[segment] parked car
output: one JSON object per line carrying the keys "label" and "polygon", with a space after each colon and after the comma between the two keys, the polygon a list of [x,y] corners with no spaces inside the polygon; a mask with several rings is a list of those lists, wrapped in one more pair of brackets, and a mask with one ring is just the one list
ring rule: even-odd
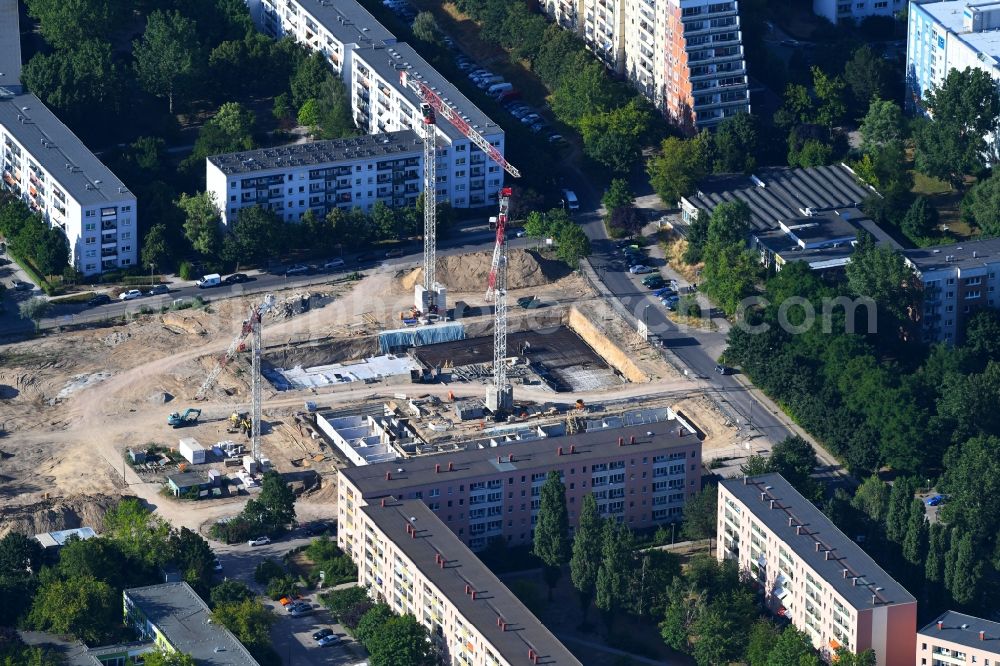
{"label": "parked car", "polygon": [[578,210],[580,207],[578,198],[572,190],[564,189],[562,192],[567,209],[571,211]]}
{"label": "parked car", "polygon": [[340,636],[335,634],[325,636],[317,641],[318,646],[323,647],[334,645],[340,642]]}
{"label": "parked car", "polygon": [[555,133],[548,136],[547,140],[551,143],[555,143],[563,141],[563,136],[557,133]]}
{"label": "parked car", "polygon": [[265,545],[270,544],[271,540],[267,536],[263,536],[251,540],[247,543],[251,547]]}
{"label": "parked car", "polygon": [[303,617],[312,614],[315,610],[309,605],[304,603],[300,603],[292,606],[289,610],[289,615],[292,617]]}
{"label": "parked car", "polygon": [[157,284],[152,287],[146,291],[146,296],[152,296],[157,295],[169,293],[169,289],[168,285],[162,284]]}
{"label": "parked car", "polygon": [[925,502],[927,506],[937,506],[943,503],[947,498],[943,495],[939,494],[932,497],[928,498]]}
{"label": "parked car", "polygon": [[731,374],[732,371],[729,367],[722,364],[717,364],[715,367],[715,372],[721,375]]}
{"label": "parked car", "polygon": [[474,63],[468,61],[467,59],[463,61],[457,61],[457,66],[459,70],[464,71],[469,71],[475,67]]}
{"label": "parked car", "polygon": [[126,301],[141,298],[143,295],[141,291],[137,289],[131,289],[126,291],[119,294],[119,300]]}
{"label": "parked car", "polygon": [[654,269],[651,267],[640,264],[635,264],[637,265],[632,265],[629,269],[630,274],[643,274],[652,272]]}
{"label": "parked car", "polygon": [[111,302],[110,296],[106,294],[97,294],[88,300],[86,304],[89,307],[94,307],[107,304]]}
{"label": "parked car", "polygon": [[542,119],[540,115],[536,113],[532,112],[520,118],[520,122],[526,125],[530,125]]}
{"label": "parked car", "polygon": [[643,280],[642,283],[644,286],[652,290],[660,289],[662,287],[666,284],[664,279],[658,275],[655,275]]}
{"label": "parked car", "polygon": [[200,279],[196,281],[196,286],[201,289],[221,286],[222,282],[222,279],[220,275],[216,273],[205,275]]}
{"label": "parked car", "polygon": [[320,630],[313,633],[312,636],[313,640],[319,640],[323,638],[334,634],[331,628],[324,628]]}
{"label": "parked car", "polygon": [[671,296],[676,295],[676,291],[669,287],[670,286],[666,286],[655,290],[653,293],[653,296],[662,299]]}
{"label": "parked car", "polygon": [[296,264],[286,269],[285,274],[286,276],[299,275],[305,275],[309,273],[309,267],[303,264]]}
{"label": "parked car", "polygon": [[306,526],[304,531],[307,536],[319,536],[328,533],[331,529],[328,524],[320,522],[321,523],[314,523]]}
{"label": "parked car", "polygon": [[389,250],[385,254],[385,258],[396,258],[404,256],[404,248],[394,248]]}
{"label": "parked car", "polygon": [[343,258],[335,258],[327,261],[323,264],[323,269],[327,271],[334,270],[341,267],[345,266],[345,262]]}
{"label": "parked car", "polygon": [[235,273],[228,276],[224,279],[224,284],[229,285],[247,282],[250,280],[249,276],[243,273]]}

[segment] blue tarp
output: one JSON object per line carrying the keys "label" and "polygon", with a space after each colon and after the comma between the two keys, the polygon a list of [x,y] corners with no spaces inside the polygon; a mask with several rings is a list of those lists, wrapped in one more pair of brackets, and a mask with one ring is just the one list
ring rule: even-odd
{"label": "blue tarp", "polygon": [[379,345],[380,353],[386,354],[399,349],[455,341],[465,339],[464,325],[458,322],[447,322],[381,332],[379,336]]}

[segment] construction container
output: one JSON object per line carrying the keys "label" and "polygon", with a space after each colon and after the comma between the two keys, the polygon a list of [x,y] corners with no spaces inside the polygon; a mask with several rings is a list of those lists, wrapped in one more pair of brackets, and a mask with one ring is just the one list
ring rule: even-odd
{"label": "construction container", "polygon": [[145,451],[137,451],[132,449],[128,449],[128,454],[130,461],[134,464],[144,464],[146,461],[146,455]]}
{"label": "construction container", "polygon": [[189,462],[193,464],[204,464],[206,461],[206,449],[194,438],[191,437],[187,438],[181,438],[179,441],[178,452]]}
{"label": "construction container", "polygon": [[212,469],[208,471],[208,476],[209,482],[213,485],[219,485],[222,479],[222,474],[219,470]]}
{"label": "construction container", "polygon": [[256,460],[250,455],[243,456],[243,467],[249,474],[253,474],[257,473],[258,469],[258,465]]}

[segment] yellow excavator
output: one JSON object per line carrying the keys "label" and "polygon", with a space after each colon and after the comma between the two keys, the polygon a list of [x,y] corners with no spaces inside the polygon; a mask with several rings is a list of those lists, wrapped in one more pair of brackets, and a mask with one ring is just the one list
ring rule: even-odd
{"label": "yellow excavator", "polygon": [[251,437],[252,428],[252,424],[248,413],[244,412],[234,412],[229,417],[230,424],[227,428],[227,433],[234,433],[243,432],[247,437]]}

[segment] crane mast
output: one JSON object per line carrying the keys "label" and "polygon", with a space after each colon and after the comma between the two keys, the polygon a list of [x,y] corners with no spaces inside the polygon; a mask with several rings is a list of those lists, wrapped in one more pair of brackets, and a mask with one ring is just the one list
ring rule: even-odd
{"label": "crane mast", "polygon": [[[439,308],[444,304],[436,299],[445,289],[434,281],[436,261],[436,154],[434,142],[436,118],[444,118],[514,178],[520,178],[520,171],[507,161],[501,152],[467,122],[456,109],[448,104],[429,86],[417,76],[403,69],[400,73],[401,84],[418,95],[422,103],[424,138],[424,282],[417,287],[416,307],[423,311],[431,311],[427,304],[432,304]],[[487,288],[486,299],[495,301],[494,355],[493,384],[486,398],[487,408],[496,415],[507,413],[513,409],[512,389],[507,378],[507,244],[506,223],[512,189],[504,186],[498,194],[499,212],[494,252]]]}

